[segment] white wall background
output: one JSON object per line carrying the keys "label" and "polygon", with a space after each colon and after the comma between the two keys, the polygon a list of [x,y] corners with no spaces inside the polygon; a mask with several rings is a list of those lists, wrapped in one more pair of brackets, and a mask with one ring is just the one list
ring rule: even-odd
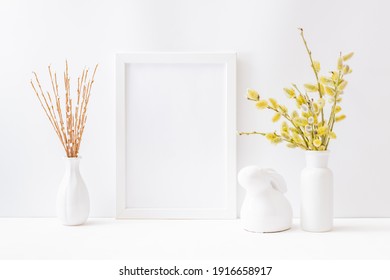
{"label": "white wall background", "polygon": [[[245,88],[250,87],[258,89],[263,96],[274,96],[284,100],[282,88],[291,82],[302,83],[313,79],[297,27],[303,27],[315,57],[322,62],[323,69],[333,67],[339,51],[355,51],[356,55],[351,62],[354,72],[351,77],[344,104],[348,119],[336,128],[339,139],[331,144],[331,166],[335,174],[335,215],[345,217],[390,217],[390,187],[389,180],[390,132],[389,115],[390,94],[388,84],[390,77],[390,19],[388,15],[390,3],[378,0],[362,1],[331,0],[327,1],[191,0],[183,0],[37,1],[0,0],[0,140],[2,151],[0,157],[0,216],[55,216],[55,198],[58,184],[63,174],[62,150],[29,85],[32,69],[46,79],[46,67],[49,63],[61,73],[66,59],[70,62],[72,77],[76,77],[83,66],[93,66],[97,61],[100,65],[91,102],[88,123],[81,152],[83,156],[82,171],[89,187],[92,205],[92,216],[113,216],[115,207],[115,52],[135,51],[238,51],[238,126],[239,130],[271,129],[269,114],[256,110],[251,102],[245,100]],[[288,197],[293,203],[295,215],[299,215],[299,173],[304,165],[303,152],[271,146],[263,139],[255,136],[238,138],[238,168],[252,164],[276,168],[285,176],[289,185]]]}

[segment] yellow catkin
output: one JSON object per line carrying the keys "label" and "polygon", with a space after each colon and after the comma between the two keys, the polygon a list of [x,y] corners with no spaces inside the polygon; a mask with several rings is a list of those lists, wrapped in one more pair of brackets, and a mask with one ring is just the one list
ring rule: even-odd
{"label": "yellow catkin", "polygon": [[281,130],[285,132],[288,132],[289,128],[287,123],[285,122],[283,122],[281,126]]}
{"label": "yellow catkin", "polygon": [[346,61],[350,59],[354,54],[354,52],[351,52],[347,54],[342,57],[343,61]]}
{"label": "yellow catkin", "polygon": [[319,72],[320,72],[321,67],[320,66],[320,62],[316,61],[313,61],[314,70],[318,73]]}
{"label": "yellow catkin", "polygon": [[259,93],[255,90],[251,89],[247,89],[247,97],[249,100],[258,101],[259,99]]}
{"label": "yellow catkin", "polygon": [[271,143],[276,144],[282,142],[282,138],[278,137],[280,136],[275,135],[275,133],[268,133],[267,135],[266,133],[266,137]]}
{"label": "yellow catkin", "polygon": [[295,96],[295,90],[290,88],[285,88],[283,89],[285,93],[288,98],[294,98]]}
{"label": "yellow catkin", "polygon": [[339,78],[338,72],[337,71],[333,71],[335,72],[332,72],[332,74],[331,78],[333,82],[337,82],[337,81]]}
{"label": "yellow catkin", "polygon": [[298,106],[299,108],[302,104],[306,103],[305,98],[304,99],[303,95],[300,94],[296,99]]}
{"label": "yellow catkin", "polygon": [[303,139],[296,133],[294,133],[292,137],[294,142],[298,143],[299,144],[303,143]]}
{"label": "yellow catkin", "polygon": [[289,140],[291,137],[287,132],[283,131],[281,133],[282,138],[283,136],[284,138]]}
{"label": "yellow catkin", "polygon": [[316,85],[310,84],[304,84],[305,89],[309,92],[314,92],[318,91],[318,87]]}
{"label": "yellow catkin", "polygon": [[317,148],[321,146],[322,142],[321,139],[318,138],[313,141],[313,145]]}
{"label": "yellow catkin", "polygon": [[334,96],[335,95],[335,91],[331,88],[329,87],[325,87],[325,92],[331,96]]}
{"label": "yellow catkin", "polygon": [[346,117],[346,115],[339,115],[341,116],[337,116],[335,120],[337,122],[344,120]]}
{"label": "yellow catkin", "polygon": [[349,74],[351,69],[350,68],[348,65],[345,65],[343,69],[343,74]]}
{"label": "yellow catkin", "polygon": [[307,119],[298,117],[299,118],[294,118],[293,121],[297,126],[304,126],[308,124]]}
{"label": "yellow catkin", "polygon": [[339,90],[341,91],[344,90],[347,85],[347,81],[343,80],[345,81],[343,81],[339,84],[338,89]]}
{"label": "yellow catkin", "polygon": [[342,70],[343,66],[343,60],[341,56],[338,60],[337,67],[338,70]]}
{"label": "yellow catkin", "polygon": [[337,137],[336,133],[335,133],[332,131],[331,130],[328,134],[330,139],[336,139]]}
{"label": "yellow catkin", "polygon": [[268,103],[267,100],[263,100],[265,99],[261,100],[257,102],[256,103],[256,107],[259,109],[264,109],[268,107]]}
{"label": "yellow catkin", "polygon": [[276,109],[278,106],[278,104],[276,100],[272,98],[269,98],[269,102],[271,103],[272,107]]}
{"label": "yellow catkin", "polygon": [[283,105],[279,105],[280,110],[284,113],[287,113],[288,112],[288,108],[287,107]]}
{"label": "yellow catkin", "polygon": [[319,105],[317,103],[313,103],[313,109],[314,113],[318,114],[320,109]]}
{"label": "yellow catkin", "polygon": [[271,140],[275,138],[277,136],[273,133],[268,133],[264,136],[269,140]]}
{"label": "yellow catkin", "polygon": [[325,91],[325,88],[323,84],[321,82],[320,84],[320,91],[322,95]]}
{"label": "yellow catkin", "polygon": [[331,85],[329,86],[333,85],[333,82],[331,78],[324,76],[323,75],[320,79],[320,82],[325,85]]}
{"label": "yellow catkin", "polygon": [[281,118],[281,114],[279,113],[277,113],[273,116],[272,121],[272,122],[276,122]]}
{"label": "yellow catkin", "polygon": [[283,141],[282,138],[278,137],[276,137],[270,141],[272,142],[270,143],[277,144]]}
{"label": "yellow catkin", "polygon": [[318,102],[318,106],[320,107],[321,110],[325,105],[325,100],[323,98],[319,98],[321,99],[318,99],[317,104]]}
{"label": "yellow catkin", "polygon": [[320,126],[317,130],[317,135],[321,136],[326,134],[327,132],[327,127],[325,126]]}

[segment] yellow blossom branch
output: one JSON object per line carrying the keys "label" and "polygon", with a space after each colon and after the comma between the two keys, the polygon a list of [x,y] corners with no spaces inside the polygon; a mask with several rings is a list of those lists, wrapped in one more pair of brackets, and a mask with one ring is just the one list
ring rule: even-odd
{"label": "yellow blossom branch", "polygon": [[[335,121],[335,117],[336,113],[335,109],[337,105],[337,100],[339,96],[340,91],[339,93],[338,87],[343,80],[344,76],[341,71],[340,69],[337,81],[334,84],[334,92],[335,90],[334,100],[331,111],[331,113],[328,124],[329,130],[329,132],[332,132],[333,130],[334,125]],[[329,135],[328,135],[326,141],[325,148],[326,150],[329,144],[330,140],[330,139]],[[340,59],[341,57],[341,52],[340,54]]]}
{"label": "yellow blossom branch", "polygon": [[[287,139],[281,135],[280,135],[275,132],[273,132],[274,136],[279,139],[285,142],[289,143],[306,150],[307,148],[307,147],[290,139]],[[254,131],[252,132],[238,132],[238,135],[261,135],[266,137],[267,135],[267,133],[260,132]]]}
{"label": "yellow blossom branch", "polygon": [[[310,59],[312,69],[313,69],[317,83],[318,91],[320,98],[324,97],[323,96],[323,94],[321,90],[321,86],[317,71],[314,65],[314,61],[313,60],[311,51],[308,47],[308,45],[304,36],[304,33],[303,28],[299,28],[302,39],[304,43],[305,47]],[[321,110],[321,116],[322,124],[323,126],[325,122],[324,117],[323,107]]]}
{"label": "yellow blossom branch", "polygon": [[295,124],[291,118],[288,114],[284,112],[280,112],[280,111],[270,106],[266,106],[268,107],[266,108],[274,111],[280,114],[287,120],[297,129],[299,133],[302,137],[307,147],[309,146],[308,144],[308,140],[301,128]]}
{"label": "yellow blossom branch", "polygon": [[264,136],[266,136],[266,133],[254,131],[252,132],[238,132],[238,135],[253,135],[258,134]]}

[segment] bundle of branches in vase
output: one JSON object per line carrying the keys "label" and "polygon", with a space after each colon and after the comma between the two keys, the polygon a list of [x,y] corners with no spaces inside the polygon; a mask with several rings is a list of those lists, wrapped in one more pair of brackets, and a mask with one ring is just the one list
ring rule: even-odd
{"label": "bundle of branches in vase", "polygon": [[51,84],[51,91],[44,91],[37,74],[33,71],[34,77],[31,81],[32,87],[38,99],[58,137],[65,151],[68,158],[73,158],[78,157],[80,147],[87,119],[87,109],[95,75],[98,65],[96,65],[91,77],[89,79],[89,70],[85,68],[77,80],[77,88],[75,98],[72,97],[71,90],[71,81],[68,70],[68,64],[66,61],[66,68],[63,76],[64,86],[64,99],[61,99],[60,89],[58,85],[57,74],[48,66]]}
{"label": "bundle of branches in vase", "polygon": [[[263,99],[256,90],[248,89],[247,94],[248,99],[255,102],[257,109],[267,109],[273,111],[274,115],[272,121],[277,123],[280,119],[284,119],[281,125],[280,130],[268,133],[256,131],[248,132],[240,132],[239,135],[249,135],[256,134],[265,136],[271,143],[276,144],[284,142],[291,148],[301,148],[305,150],[323,151],[327,150],[331,139],[337,138],[334,129],[335,123],[343,120],[347,117],[342,112],[341,103],[345,89],[347,85],[346,76],[352,72],[352,69],[345,63],[353,56],[352,52],[345,55],[340,54],[337,63],[337,68],[324,75],[320,74],[321,67],[319,62],[313,59],[312,54],[305,39],[303,29],[300,28],[300,34],[310,60],[310,64],[314,74],[315,82],[304,84],[303,88],[299,88],[296,84],[292,84],[291,86],[283,89],[288,98],[294,100],[297,110],[289,111],[287,107],[281,104],[274,98]],[[327,119],[325,112],[327,102],[330,106]]]}

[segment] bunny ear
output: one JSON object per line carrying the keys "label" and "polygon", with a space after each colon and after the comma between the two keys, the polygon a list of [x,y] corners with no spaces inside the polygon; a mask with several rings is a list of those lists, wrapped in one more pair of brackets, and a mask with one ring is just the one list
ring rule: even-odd
{"label": "bunny ear", "polygon": [[266,169],[265,171],[270,175],[271,179],[271,184],[274,189],[283,193],[287,192],[287,186],[284,177],[272,169]]}

